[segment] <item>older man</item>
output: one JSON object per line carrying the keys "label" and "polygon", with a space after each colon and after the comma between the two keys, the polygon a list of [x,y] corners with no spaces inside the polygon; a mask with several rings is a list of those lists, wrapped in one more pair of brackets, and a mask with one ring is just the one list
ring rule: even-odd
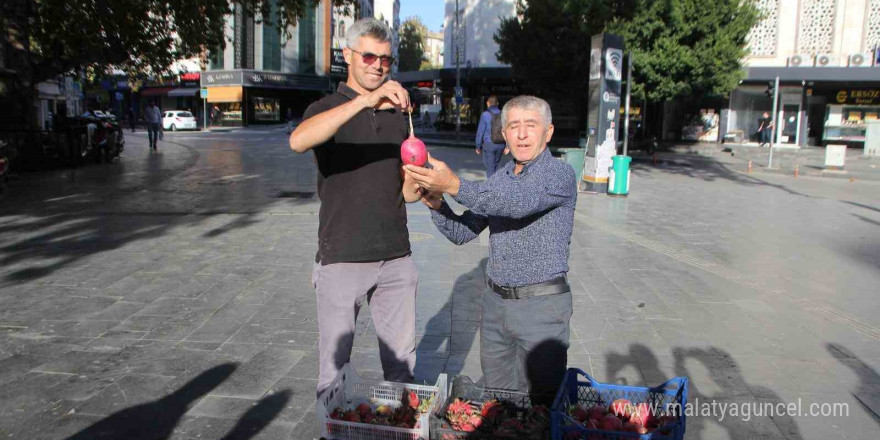
{"label": "older man", "polygon": [[[549,105],[544,100],[530,96],[519,96],[508,102],[502,110],[503,135],[514,159],[484,182],[472,182],[460,179],[441,161],[430,158],[431,169],[407,165],[405,169],[411,178],[429,192],[421,200],[432,209],[432,218],[437,228],[453,243],[462,244],[474,239],[488,226],[490,233],[489,260],[486,269],[486,288],[482,296],[481,363],[486,386],[530,392],[535,396],[553,395],[559,385],[566,369],[572,299],[566,277],[576,198],[575,173],[570,166],[552,157],[546,146],[554,131]],[[461,216],[453,212],[438,193],[448,194],[468,209]]]}
{"label": "older man", "polygon": [[363,302],[368,300],[379,341],[379,350],[385,378],[394,381],[411,381],[415,357],[415,302],[418,274],[411,256],[405,202],[419,201],[421,188],[411,182],[405,182],[399,146],[409,134],[404,112],[411,111],[409,95],[399,83],[388,79],[393,60],[391,47],[392,31],[385,23],[371,18],[357,21],[349,30],[343,55],[349,66],[348,80],[339,84],[337,92],[314,103],[306,110],[303,121],[292,134],[289,141],[291,148],[300,154],[313,150],[318,168],[318,194],[321,200],[319,216],[318,247],[312,278],[317,297],[319,368],[318,395],[331,383],[342,366],[350,359],[358,312]]}

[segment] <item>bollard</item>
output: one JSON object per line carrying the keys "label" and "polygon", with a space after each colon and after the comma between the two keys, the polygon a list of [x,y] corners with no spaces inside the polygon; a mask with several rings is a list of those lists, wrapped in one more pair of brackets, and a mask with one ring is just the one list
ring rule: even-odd
{"label": "bollard", "polygon": [[794,172],[794,176],[796,179],[799,175],[799,169],[798,165],[795,165]]}
{"label": "bollard", "polygon": [[748,173],[751,173],[752,171],[752,162],[750,159],[748,162]]}

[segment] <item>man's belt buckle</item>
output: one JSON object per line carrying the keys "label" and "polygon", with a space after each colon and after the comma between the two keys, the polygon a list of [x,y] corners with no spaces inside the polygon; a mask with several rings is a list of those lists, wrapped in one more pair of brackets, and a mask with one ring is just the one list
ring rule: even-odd
{"label": "man's belt buckle", "polygon": [[497,288],[496,292],[498,292],[503,299],[520,299],[517,293],[517,287],[508,287],[496,285],[494,286]]}

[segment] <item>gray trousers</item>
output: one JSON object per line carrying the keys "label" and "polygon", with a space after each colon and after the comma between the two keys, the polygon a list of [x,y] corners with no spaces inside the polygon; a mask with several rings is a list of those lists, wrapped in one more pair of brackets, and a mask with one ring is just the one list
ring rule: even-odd
{"label": "gray trousers", "polygon": [[366,299],[379,341],[380,358],[385,379],[390,381],[412,382],[415,359],[415,299],[418,281],[418,272],[410,255],[399,259],[365,263],[340,263],[325,265],[315,264],[311,280],[316,290],[319,333],[319,374],[317,390],[318,395],[333,381],[344,364],[349,362],[356,328],[356,319],[361,306]]}
{"label": "gray trousers", "polygon": [[504,299],[487,287],[483,292],[481,330],[481,364],[486,387],[528,392],[537,403],[550,404],[563,379],[566,370],[570,331],[569,324],[572,313],[572,292],[520,299]]}

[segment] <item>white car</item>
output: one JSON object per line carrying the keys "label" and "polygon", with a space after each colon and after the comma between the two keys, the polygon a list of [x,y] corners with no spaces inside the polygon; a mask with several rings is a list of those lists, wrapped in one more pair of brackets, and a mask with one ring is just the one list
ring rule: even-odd
{"label": "white car", "polygon": [[163,129],[174,131],[185,129],[198,129],[195,117],[188,111],[176,110],[164,111],[162,123]]}

